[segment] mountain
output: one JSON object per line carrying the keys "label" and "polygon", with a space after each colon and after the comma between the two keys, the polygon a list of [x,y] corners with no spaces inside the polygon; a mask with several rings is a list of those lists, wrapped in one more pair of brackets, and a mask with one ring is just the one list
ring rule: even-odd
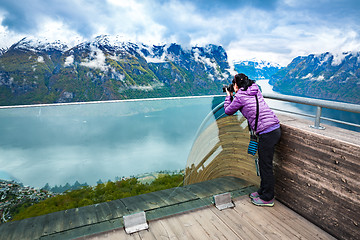
{"label": "mountain", "polygon": [[331,100],[360,104],[360,52],[350,52],[338,54],[334,54],[327,52],[322,54],[313,54],[306,56],[300,56],[294,59],[286,68],[282,69],[271,77],[269,83],[275,86],[273,90],[285,94],[294,95]]}
{"label": "mountain", "polygon": [[229,84],[231,77],[229,71],[229,66],[226,52],[221,46],[209,45],[202,47],[193,47],[188,50],[177,44],[167,44],[156,46],[150,46],[140,43],[133,43],[123,40],[119,37],[107,36],[99,36],[91,41],[83,42],[75,46],[71,47],[58,41],[50,43],[44,40],[25,38],[3,51],[0,55],[0,105],[48,103],[122,99],[156,97],[201,95],[221,93],[223,84]]}
{"label": "mountain", "polygon": [[0,48],[0,57],[5,51],[6,53],[6,49]]}
{"label": "mountain", "polygon": [[273,63],[261,60],[248,60],[246,61],[240,61],[234,62],[234,69],[239,73],[243,73],[247,75],[250,79],[257,80],[264,79],[268,79],[274,74],[283,68],[279,64],[275,63]]}

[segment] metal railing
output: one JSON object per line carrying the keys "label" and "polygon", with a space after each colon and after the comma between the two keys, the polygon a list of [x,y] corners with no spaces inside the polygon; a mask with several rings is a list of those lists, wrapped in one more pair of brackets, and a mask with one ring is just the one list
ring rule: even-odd
{"label": "metal railing", "polygon": [[[263,93],[264,98],[266,98],[288,102],[296,103],[313,106],[317,107],[316,115],[312,115],[298,112],[294,112],[282,109],[279,109],[271,107],[272,110],[298,115],[313,118],[315,119],[314,125],[310,126],[317,129],[325,129],[325,127],[320,126],[321,119],[337,123],[343,124],[360,128],[360,124],[353,123],[325,117],[321,116],[322,112],[322,108],[326,108],[331,109],[356,113],[360,113],[360,104],[351,104],[347,103],[324,100],[309,98],[278,94],[267,93]],[[92,104],[105,103],[125,102],[142,101],[147,101],[173,99],[186,99],[197,98],[220,97],[226,97],[223,95],[206,95],[204,96],[197,96],[179,97],[157,98],[134,99],[118,100],[99,101],[81,102],[61,103],[43,104],[23,105],[5,106],[0,106],[0,109],[13,108],[43,107],[47,106],[70,105]],[[223,107],[224,103],[220,103],[217,107],[213,109],[205,119],[209,118],[213,114]]]}
{"label": "metal railing", "polygon": [[[292,96],[286,95],[266,93],[263,93],[264,98],[283,101],[307,105],[317,107],[316,115],[307,114],[299,112],[295,112],[271,107],[272,110],[298,115],[315,119],[314,124],[309,126],[310,127],[322,130],[326,128],[320,125],[321,119],[333,122],[347,125],[360,128],[359,124],[334,119],[321,116],[322,112],[322,108],[326,108],[331,109],[343,111],[355,113],[360,113],[360,105],[356,104],[352,104],[340,102],[331,101],[309,98]],[[204,119],[197,131],[195,138],[196,139],[207,123],[215,114],[224,107],[224,101],[211,110]],[[226,97],[223,95],[214,95],[213,97]],[[224,113],[217,117],[220,118],[227,114]]]}
{"label": "metal railing", "polygon": [[318,129],[325,129],[325,127],[320,126],[321,119],[329,121],[343,124],[360,128],[359,124],[352,123],[324,117],[321,116],[322,112],[322,108],[326,108],[331,109],[356,113],[360,113],[360,105],[356,104],[352,104],[340,102],[331,101],[316,99],[308,98],[277,94],[265,93],[262,95],[266,98],[283,101],[296,103],[313,106],[317,107],[316,115],[312,115],[288,111],[281,109],[271,108],[277,111],[300,115],[308,117],[315,118],[314,125],[309,126]]}

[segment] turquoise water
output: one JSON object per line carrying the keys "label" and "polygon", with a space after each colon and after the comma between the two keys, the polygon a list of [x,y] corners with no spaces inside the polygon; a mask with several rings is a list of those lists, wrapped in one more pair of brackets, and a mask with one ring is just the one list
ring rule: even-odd
{"label": "turquoise water", "polygon": [[123,102],[43,107],[20,108],[14,109],[0,109],[0,178],[14,179],[30,186],[41,187],[48,183],[52,186],[57,185],[72,184],[76,181],[94,186],[99,179],[103,181],[113,180],[117,177],[130,176],[150,172],[165,170],[176,170],[185,169],[186,161],[197,129],[206,115],[212,110],[213,97],[203,98],[141,101],[127,101]]}

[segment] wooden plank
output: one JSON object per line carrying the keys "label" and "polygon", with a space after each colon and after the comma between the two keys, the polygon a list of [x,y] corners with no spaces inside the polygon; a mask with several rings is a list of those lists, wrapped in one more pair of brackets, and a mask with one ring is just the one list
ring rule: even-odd
{"label": "wooden plank", "polygon": [[239,236],[228,227],[227,224],[222,221],[217,215],[212,212],[210,208],[213,208],[213,206],[209,206],[204,208],[204,210],[200,211],[194,211],[192,214],[195,219],[197,220],[207,233],[209,237],[209,239],[241,239],[241,237]]}
{"label": "wooden plank", "polygon": [[[167,218],[162,219],[149,222],[149,229],[152,234],[157,238],[155,239],[179,239],[179,236],[176,235],[176,233],[174,233],[172,229],[168,228],[168,225],[166,224]],[[142,236],[146,234],[147,233],[141,233],[140,236]]]}
{"label": "wooden plank", "polygon": [[185,240],[190,239],[194,239],[186,230],[186,229],[177,219],[178,215],[174,216],[176,217],[172,217],[166,218],[161,220],[162,225],[163,225],[167,232],[170,237],[170,239],[174,238],[175,239],[181,239]]}
{"label": "wooden plank", "polygon": [[[235,210],[240,213],[247,212],[243,217],[255,227],[263,229],[265,235],[270,239],[299,239],[304,236],[302,231],[300,234],[296,229],[296,226],[289,226],[286,218],[283,222],[282,220],[278,218],[278,215],[271,214],[270,210],[278,211],[281,206],[276,202],[273,208],[265,207],[260,207],[256,206],[251,203],[249,198],[247,199],[242,199],[241,201],[237,201],[236,204]],[[311,235],[304,235],[308,239],[312,238]]]}
{"label": "wooden plank", "polygon": [[326,232],[310,222],[300,215],[288,208],[280,202],[276,200],[276,206],[278,207],[271,208],[267,208],[268,212],[277,217],[281,223],[281,224],[285,224],[290,228],[296,231],[306,238],[323,239],[335,239],[335,238]]}
{"label": "wooden plank", "polygon": [[233,209],[227,209],[220,211],[218,211],[218,210],[214,208],[210,210],[219,218],[241,239],[267,239],[265,235],[262,232],[262,231],[257,228],[256,228],[247,221],[246,221],[244,217],[244,213],[240,213],[240,214]]}
{"label": "wooden plank", "polygon": [[150,223],[149,224],[149,228],[148,230],[144,230],[137,232],[138,235],[140,239],[150,240],[167,239],[168,239],[166,233],[166,229],[163,228],[158,222],[154,221]]}
{"label": "wooden plank", "polygon": [[[258,207],[252,204],[250,200],[243,201],[237,204],[235,210],[241,212],[245,210],[250,211],[244,216],[248,221],[256,227],[261,227],[265,228],[265,233],[268,238],[275,239],[285,239],[302,238],[296,231],[289,227],[286,223],[284,224],[277,218],[270,214],[267,208]],[[274,208],[278,208],[275,205]]]}
{"label": "wooden plank", "polygon": [[[328,182],[328,187],[325,186],[325,181],[317,182],[310,179],[305,175],[298,171],[294,172],[293,168],[286,168],[286,170],[276,170],[282,173],[282,177],[283,179],[286,173],[286,180],[280,181],[276,181],[278,182],[275,188],[277,197],[288,206],[305,216],[313,222],[322,225],[323,228],[336,235],[336,232],[342,230],[342,236],[346,236],[349,238],[356,235],[357,228],[355,224],[358,220],[360,215],[359,206],[356,202],[356,198],[354,193],[350,193],[347,197],[344,192],[340,190],[338,194],[334,193],[335,187],[339,184],[333,181]],[[323,184],[323,186],[318,184]],[[306,194],[301,193],[306,192]]]}
{"label": "wooden plank", "polygon": [[175,218],[170,218],[169,220],[174,222],[177,226],[183,226],[180,228],[185,230],[185,235],[191,239],[204,239],[209,238],[208,234],[195,219],[193,216],[193,213],[189,214],[181,214],[179,215]]}
{"label": "wooden plank", "polygon": [[104,240],[102,239],[111,240],[116,240],[120,239],[129,240],[141,240],[140,236],[136,233],[130,235],[125,232],[122,228],[118,228],[120,229],[116,229],[102,233],[98,234],[94,234],[89,236],[84,237],[80,237],[73,240]]}

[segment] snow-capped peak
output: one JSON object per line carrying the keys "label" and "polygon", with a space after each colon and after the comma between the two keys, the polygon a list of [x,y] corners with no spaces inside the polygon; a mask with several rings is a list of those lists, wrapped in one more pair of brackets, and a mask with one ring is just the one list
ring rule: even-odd
{"label": "snow-capped peak", "polygon": [[17,43],[12,46],[13,48],[18,49],[34,51],[55,51],[53,50],[62,51],[66,51],[68,48],[68,46],[60,41],[61,40],[52,41],[54,42],[49,42],[48,39],[44,38],[43,38],[26,37],[22,39]]}
{"label": "snow-capped peak", "polygon": [[256,69],[271,68],[269,67],[278,68],[282,68],[280,67],[282,66],[277,63],[261,60],[253,58],[254,59],[238,61],[234,61],[233,64],[236,64],[246,66],[250,66],[255,68]]}
{"label": "snow-capped peak", "polygon": [[345,59],[346,58],[350,58],[354,57],[357,58],[357,62],[360,62],[360,52],[352,51],[348,51],[350,52],[329,52],[318,54],[313,54],[314,58],[317,58],[319,61],[319,65],[321,65],[328,62],[328,61],[332,61],[329,63],[333,66],[337,66],[341,64],[342,64]]}
{"label": "snow-capped peak", "polygon": [[123,37],[125,36],[118,35],[114,36],[108,35],[100,35],[96,37],[95,36],[94,42],[98,43],[101,45],[118,46],[126,44],[131,42],[130,39]]}

